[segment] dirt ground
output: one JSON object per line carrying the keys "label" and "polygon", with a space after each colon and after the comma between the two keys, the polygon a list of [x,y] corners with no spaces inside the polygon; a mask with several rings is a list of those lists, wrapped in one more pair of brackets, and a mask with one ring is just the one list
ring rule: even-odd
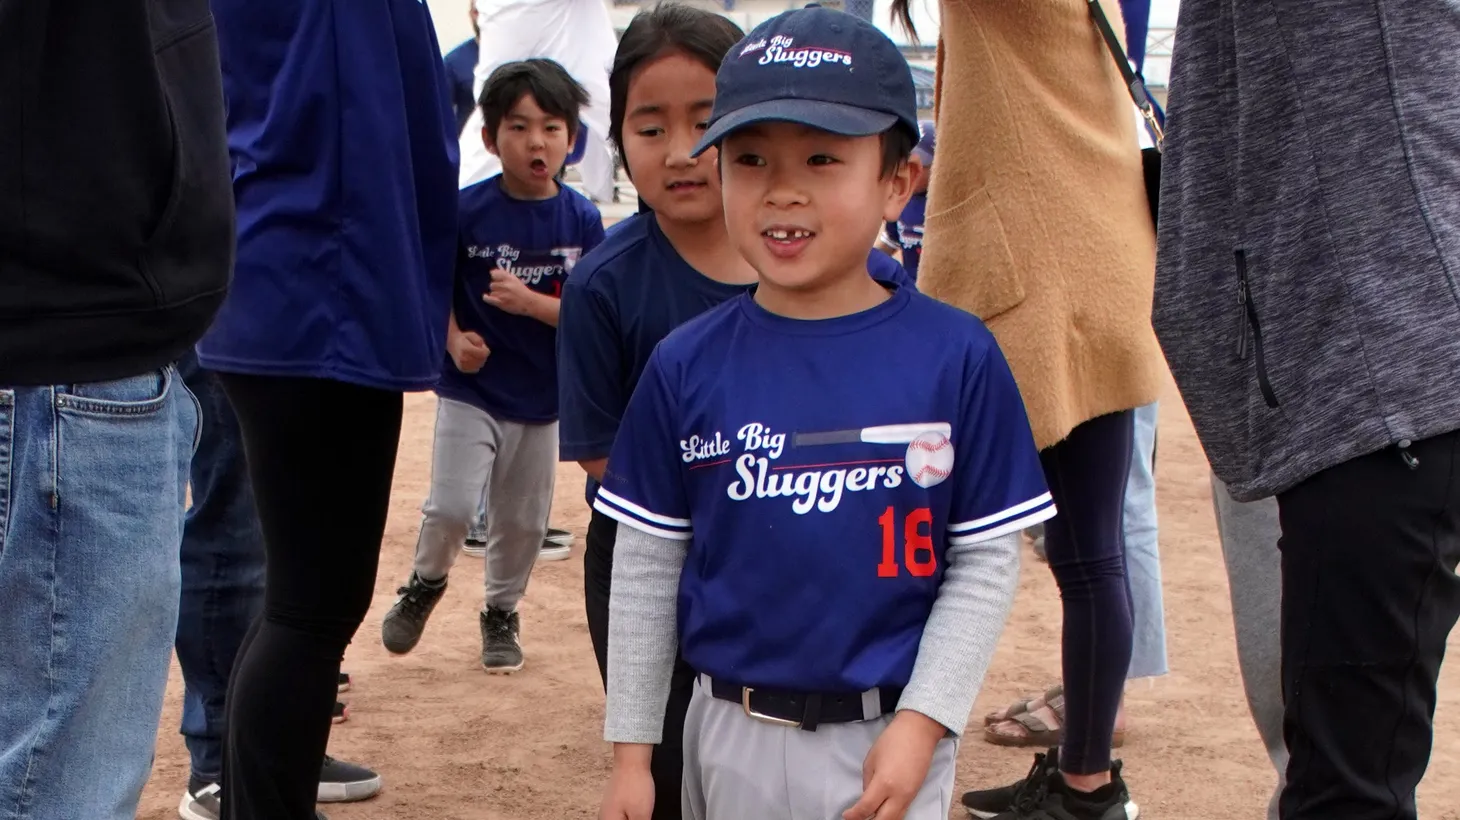
{"label": "dirt ground", "polygon": [[[389,657],[379,642],[379,622],[408,572],[429,473],[434,401],[429,395],[407,396],[406,419],[374,605],[347,656],[346,668],[354,678],[350,721],[334,728],[331,753],[373,766],[383,774],[387,788],[375,800],[329,809],[332,820],[506,820],[595,818],[610,751],[601,738],[603,698],[583,615],[581,550],[587,519],[582,473],[574,464],[560,467],[553,521],[577,534],[573,560],[539,565],[521,610],[527,667],[512,677],[488,677],[478,666],[479,640],[475,615],[481,603],[480,560],[464,558],[422,644],[409,657]],[[1261,818],[1275,779],[1247,713],[1237,669],[1224,568],[1214,530],[1206,463],[1175,392],[1170,388],[1162,409],[1158,493],[1171,675],[1131,685],[1127,702],[1131,723],[1123,757],[1133,795],[1151,820],[1237,820]],[[980,714],[1058,678],[1058,595],[1047,568],[1027,554],[1017,605],[975,711],[975,729]],[[1460,672],[1453,663],[1442,682],[1436,748],[1421,798],[1422,815],[1433,820],[1460,820]],[[157,762],[138,815],[145,820],[171,819],[187,779],[187,756],[177,729],[183,684],[174,664],[159,738]],[[1029,752],[987,746],[974,731],[960,748],[959,787],[999,784],[1023,775],[1030,762]]]}

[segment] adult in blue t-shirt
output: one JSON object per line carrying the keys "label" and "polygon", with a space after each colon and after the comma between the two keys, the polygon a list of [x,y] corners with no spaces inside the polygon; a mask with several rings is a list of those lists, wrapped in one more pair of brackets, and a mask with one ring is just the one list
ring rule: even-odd
{"label": "adult in blue t-shirt", "polygon": [[202,365],[219,373],[239,419],[265,540],[267,565],[265,609],[237,656],[228,697],[224,814],[239,819],[312,820],[342,655],[371,603],[399,438],[404,392],[429,389],[437,380],[443,358],[455,250],[457,146],[440,53],[428,7],[419,0],[213,0],[219,32],[237,215],[238,253],[232,290],[198,352]]}

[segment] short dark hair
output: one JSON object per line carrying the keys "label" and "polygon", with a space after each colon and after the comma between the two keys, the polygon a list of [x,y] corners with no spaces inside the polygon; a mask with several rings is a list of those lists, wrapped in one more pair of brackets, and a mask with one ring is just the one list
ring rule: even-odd
{"label": "short dark hair", "polygon": [[629,90],[634,74],[643,64],[669,52],[678,51],[703,64],[713,73],[717,71],[730,49],[746,35],[740,27],[722,15],[674,2],[662,2],[650,9],[636,14],[620,39],[609,78],[610,96],[610,119],[609,136],[625,166],[629,171],[623,147],[623,129]]}
{"label": "short dark hair", "polygon": [[488,77],[478,100],[488,133],[495,139],[502,121],[524,95],[531,95],[539,107],[549,115],[563,119],[567,123],[570,140],[579,133],[581,107],[588,105],[590,98],[588,93],[558,62],[544,58],[531,58],[501,65]]}
{"label": "short dark hair", "polygon": [[883,155],[880,174],[883,179],[889,177],[904,163],[908,161],[919,139],[904,125],[899,122],[881,134],[880,138]]}

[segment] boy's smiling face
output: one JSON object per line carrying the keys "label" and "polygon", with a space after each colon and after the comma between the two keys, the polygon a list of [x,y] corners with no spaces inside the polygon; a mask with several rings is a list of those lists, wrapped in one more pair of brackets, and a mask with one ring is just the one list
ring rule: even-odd
{"label": "boy's smiling face", "polygon": [[561,117],[543,111],[532,94],[523,94],[503,118],[495,136],[483,133],[486,148],[501,159],[506,190],[511,195],[521,198],[545,198],[556,194],[557,186],[554,177],[565,162],[573,142],[568,123]]}
{"label": "boy's smiling face", "polygon": [[866,276],[866,259],[885,222],[897,219],[911,194],[918,164],[905,162],[887,176],[882,175],[883,149],[880,136],[846,137],[796,124],[776,122],[747,126],[727,134],[720,147],[726,221],[732,241],[760,275],[764,287],[814,293],[854,275]]}

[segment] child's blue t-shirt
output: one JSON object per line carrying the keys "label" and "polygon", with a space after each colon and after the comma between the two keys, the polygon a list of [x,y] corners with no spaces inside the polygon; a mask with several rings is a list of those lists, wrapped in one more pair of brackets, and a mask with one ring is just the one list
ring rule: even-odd
{"label": "child's blue t-shirt", "polygon": [[[569,278],[563,294],[558,339],[560,428],[560,458],[565,461],[585,461],[608,456],[625,409],[654,346],[680,324],[748,290],[752,286],[726,284],[710,279],[690,266],[663,235],[652,212],[641,212],[611,228],[604,243],[580,263]],[[868,266],[872,278],[912,286],[901,264],[875,249],[869,253]],[[591,502],[596,485],[590,477],[587,492]]]}
{"label": "child's blue t-shirt", "polygon": [[237,214],[237,261],[230,292],[197,354],[205,367],[228,372],[331,379],[387,390],[429,390],[439,376],[449,310],[456,231],[458,141],[446,89],[443,62],[427,5],[416,0],[212,0],[220,43]]}
{"label": "child's blue t-shirt", "polygon": [[977,318],[903,286],[879,305],[852,315],[813,322],[772,315],[745,294],[681,326],[657,346],[624,415],[594,508],[623,524],[656,536],[689,542],[677,592],[681,655],[693,669],[738,685],[836,694],[908,684],[923,631],[943,579],[949,545],[971,545],[1016,532],[1055,515],[1018,386],[993,337]]}
{"label": "child's blue t-shirt", "polygon": [[460,190],[459,241],[453,307],[459,328],[480,334],[491,353],[480,371],[470,375],[459,371],[448,353],[436,391],[440,396],[473,405],[502,420],[524,423],[548,423],[558,418],[557,328],[533,318],[510,313],[483,301],[482,295],[490,291],[492,270],[509,271],[535,292],[560,298],[567,276],[583,255],[600,245],[605,235],[599,210],[585,197],[563,184],[553,198],[533,202],[511,198],[502,188],[500,175]]}
{"label": "child's blue t-shirt", "polygon": [[918,274],[924,229],[924,222],[927,199],[926,192],[912,195],[897,221],[886,223],[886,235],[888,243],[901,248],[902,264],[910,277],[915,281]]}

